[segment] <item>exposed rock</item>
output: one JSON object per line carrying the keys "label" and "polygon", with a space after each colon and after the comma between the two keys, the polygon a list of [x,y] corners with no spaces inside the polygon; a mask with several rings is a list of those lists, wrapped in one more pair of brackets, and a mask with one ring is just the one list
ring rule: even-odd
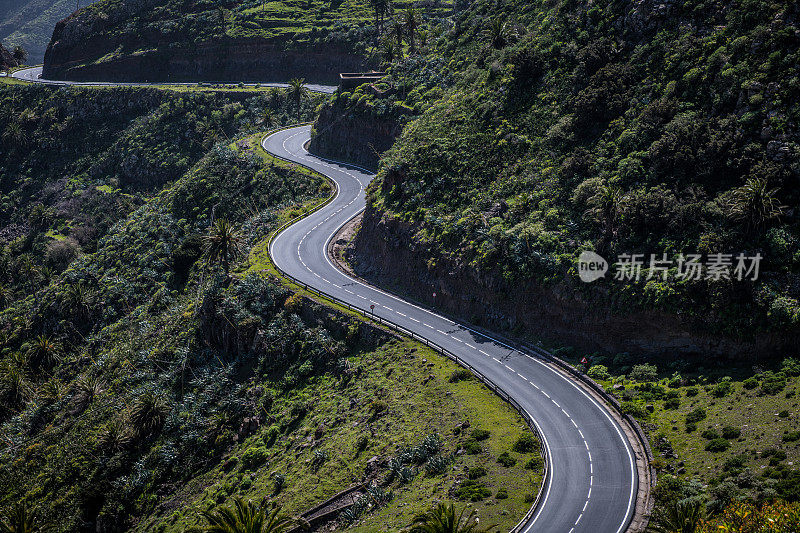
{"label": "exposed rock", "polygon": [[[362,220],[361,229],[347,253],[348,260],[359,275],[379,285],[395,286],[399,283],[406,294],[477,325],[495,330],[522,330],[531,335],[590,352],[597,351],[608,353],[627,352],[640,355],[715,355],[727,358],[767,357],[790,350],[800,340],[788,335],[757,333],[750,339],[738,339],[701,333],[691,324],[682,321],[681,317],[654,310],[619,311],[613,312],[605,305],[597,305],[578,290],[530,283],[506,283],[500,273],[489,270],[480,271],[440,255],[415,239],[416,229],[407,222],[368,204]],[[432,300],[433,291],[437,293],[435,304]],[[435,262],[428,261],[434,255],[438,256]]]}
{"label": "exposed rock", "polygon": [[58,23],[45,55],[43,74],[44,78],[83,81],[226,81],[284,81],[293,77],[302,77],[311,83],[337,83],[339,71],[363,70],[367,66],[364,58],[340,46],[324,43],[287,50],[283,39],[237,38],[226,36],[210,36],[207,40],[197,43],[188,35],[165,33],[155,30],[146,36],[123,30],[126,23],[159,5],[159,0],[121,0],[111,9],[96,13],[92,10],[82,10]]}
{"label": "exposed rock", "polygon": [[402,130],[402,122],[400,117],[395,115],[375,116],[367,109],[353,109],[347,98],[340,98],[331,104],[323,107],[316,122],[309,150],[324,157],[345,161],[372,169],[376,168],[380,154],[390,148]]}

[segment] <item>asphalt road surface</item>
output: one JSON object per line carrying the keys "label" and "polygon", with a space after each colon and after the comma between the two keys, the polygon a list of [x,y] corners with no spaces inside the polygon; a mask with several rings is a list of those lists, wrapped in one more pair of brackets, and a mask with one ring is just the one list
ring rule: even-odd
{"label": "asphalt road surface", "polygon": [[[229,82],[192,82],[174,83],[170,82],[162,83],[136,82],[83,82],[52,80],[41,79],[42,66],[37,66],[18,70],[12,73],[11,77],[25,81],[53,85],[88,86],[132,86],[136,87],[157,86],[189,86],[206,85],[237,86],[237,83]],[[321,85],[315,84],[306,84],[305,87],[311,91],[331,94],[336,91],[336,86]],[[245,83],[244,86],[251,87],[287,87],[288,83]]]}
{"label": "asphalt road surface", "polygon": [[365,208],[365,188],[374,176],[361,169],[315,157],[304,149],[311,127],[307,125],[277,132],[264,139],[263,146],[270,153],[316,170],[334,180],[338,189],[335,199],[326,206],[284,230],[272,243],[270,254],[278,267],[308,285],[363,309],[374,305],[374,314],[397,324],[451,351],[477,369],[515,399],[534,421],[545,442],[550,469],[539,504],[532,517],[520,530],[524,532],[577,533],[619,533],[626,530],[634,512],[638,481],[634,453],[624,433],[606,409],[574,382],[536,357],[523,353],[430,311],[349,277],[331,263],[326,252],[329,242],[342,226]]}

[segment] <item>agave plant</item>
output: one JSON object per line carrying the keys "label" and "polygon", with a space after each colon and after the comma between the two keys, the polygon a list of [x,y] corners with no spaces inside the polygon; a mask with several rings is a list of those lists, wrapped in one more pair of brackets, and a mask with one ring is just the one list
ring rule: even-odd
{"label": "agave plant", "polygon": [[166,418],[169,408],[164,397],[156,394],[150,391],[141,394],[133,403],[129,415],[131,425],[136,436],[140,438],[145,438],[152,435],[161,429]]}
{"label": "agave plant", "polygon": [[121,418],[115,418],[98,434],[98,443],[100,447],[112,453],[119,452],[128,446],[133,439],[133,435],[128,425]]}
{"label": "agave plant", "polygon": [[[476,510],[467,506],[463,507],[459,513],[452,503],[439,503],[436,507],[422,514],[415,517],[411,527],[411,533],[473,533],[488,532],[497,526],[490,526],[484,529],[478,529],[479,521]],[[469,508],[469,514],[465,515]]]}
{"label": "agave plant", "polygon": [[777,198],[778,188],[770,188],[766,179],[762,177],[748,179],[745,185],[735,191],[730,209],[733,218],[742,221],[749,230],[757,229],[780,217],[784,210]]}
{"label": "agave plant", "polygon": [[6,408],[15,409],[23,405],[27,399],[30,393],[30,386],[28,381],[28,377],[24,370],[24,367],[9,361],[5,361],[0,369],[0,399],[2,399],[2,406]]}
{"label": "agave plant", "polygon": [[105,382],[101,379],[95,376],[89,375],[83,375],[76,383],[76,388],[72,400],[74,408],[74,412],[78,412],[82,411],[92,403],[98,397],[102,394],[105,389]]}

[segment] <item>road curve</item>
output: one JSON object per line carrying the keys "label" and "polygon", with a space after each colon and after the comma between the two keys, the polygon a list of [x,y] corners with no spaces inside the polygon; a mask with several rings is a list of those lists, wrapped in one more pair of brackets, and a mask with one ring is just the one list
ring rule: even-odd
{"label": "road curve", "polygon": [[523,532],[574,533],[620,533],[625,531],[634,513],[638,482],[634,453],[624,433],[607,409],[566,376],[540,360],[393,295],[367,285],[346,275],[332,264],[326,252],[330,241],[342,226],[365,208],[365,187],[374,176],[364,170],[315,157],[306,151],[304,145],[310,137],[311,126],[306,125],[276,132],[262,140],[263,149],[277,156],[311,168],[329,177],[338,186],[335,198],[324,207],[283,230],[272,242],[269,253],[278,268],[320,291],[362,308],[373,306],[375,315],[395,323],[453,352],[489,378],[520,405],[534,421],[544,441],[550,469],[538,506],[533,515],[519,530]]}
{"label": "road curve", "polygon": [[[50,80],[41,78],[43,66],[36,66],[28,68],[17,70],[11,73],[11,77],[15,79],[36,83],[59,86],[119,86],[142,87],[175,86],[197,86],[205,82],[166,82],[162,83],[138,82],[83,82],[59,80]],[[312,84],[306,84],[305,87],[310,90],[316,92],[331,94],[336,91],[336,86]],[[242,85],[248,87],[288,87],[288,83],[270,83],[243,83]],[[215,85],[230,86],[236,86],[240,84],[233,82],[209,82]]]}

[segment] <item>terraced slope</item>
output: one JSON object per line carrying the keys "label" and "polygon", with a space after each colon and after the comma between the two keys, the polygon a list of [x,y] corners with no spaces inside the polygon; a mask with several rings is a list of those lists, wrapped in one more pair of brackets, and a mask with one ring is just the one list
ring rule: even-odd
{"label": "terraced slope", "polygon": [[[171,0],[104,0],[57,24],[45,58],[45,76],[55,79],[122,81],[181,81],[203,79],[247,81],[284,81],[296,75],[318,82],[336,80],[338,72],[375,66],[377,62],[368,49],[374,44],[374,11],[367,0],[324,1],[308,0],[222,2]],[[420,22],[447,14],[449,2],[435,2],[419,10]],[[404,0],[393,4],[397,13],[412,3]]]}

